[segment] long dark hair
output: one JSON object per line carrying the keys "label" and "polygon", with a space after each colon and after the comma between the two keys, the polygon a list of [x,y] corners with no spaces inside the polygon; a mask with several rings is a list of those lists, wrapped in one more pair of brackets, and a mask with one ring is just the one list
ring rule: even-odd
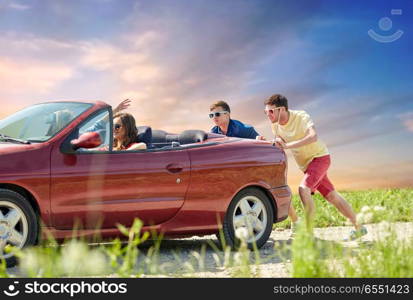
{"label": "long dark hair", "polygon": [[113,148],[116,150],[121,150],[122,146],[126,147],[130,144],[136,141],[137,135],[137,131],[135,119],[131,114],[125,113],[119,113],[114,116],[113,119],[118,118],[120,118],[122,125],[125,129],[125,137],[123,142],[122,143],[115,138],[114,139],[114,144]]}

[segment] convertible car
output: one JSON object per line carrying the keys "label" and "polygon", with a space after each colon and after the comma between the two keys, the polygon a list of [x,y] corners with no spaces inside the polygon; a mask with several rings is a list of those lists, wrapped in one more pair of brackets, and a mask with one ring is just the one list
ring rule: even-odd
{"label": "convertible car", "polygon": [[[93,236],[98,231],[102,238],[121,236],[116,224],[131,226],[136,217],[144,222],[143,231],[154,231],[171,237],[213,234],[221,230],[228,245],[235,246],[239,242],[236,234],[237,228],[246,228],[248,245],[261,247],[268,239],[274,223],[284,220],[287,216],[292,195],[286,181],[287,163],[285,152],[269,142],[228,137],[199,130],[187,130],[179,134],[172,134],[145,126],[138,127],[138,141],[146,143],[148,149],[133,151],[112,151],[113,118],[111,106],[103,102],[65,102],[44,103],[31,106],[0,121],[0,258],[4,258],[9,265],[16,264],[15,256],[4,249],[9,244],[19,248],[35,244],[49,232],[58,240],[71,237],[76,226],[77,236]],[[99,130],[93,131],[97,122],[101,125]]]}

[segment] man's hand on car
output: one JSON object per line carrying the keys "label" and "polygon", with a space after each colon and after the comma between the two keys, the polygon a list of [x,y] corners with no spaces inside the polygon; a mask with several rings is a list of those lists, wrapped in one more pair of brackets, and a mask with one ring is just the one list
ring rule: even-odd
{"label": "man's hand on car", "polygon": [[276,137],[273,141],[272,139],[272,143],[276,145],[280,148],[282,149],[286,149],[288,148],[287,145],[284,141],[284,140],[279,137]]}

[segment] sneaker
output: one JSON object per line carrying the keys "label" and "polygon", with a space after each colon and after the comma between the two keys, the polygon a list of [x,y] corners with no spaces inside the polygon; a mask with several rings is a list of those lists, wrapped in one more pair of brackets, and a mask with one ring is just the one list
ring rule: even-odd
{"label": "sneaker", "polygon": [[351,230],[351,231],[348,238],[345,239],[345,241],[353,241],[367,234],[367,228],[364,226],[363,225],[360,229],[356,230]]}

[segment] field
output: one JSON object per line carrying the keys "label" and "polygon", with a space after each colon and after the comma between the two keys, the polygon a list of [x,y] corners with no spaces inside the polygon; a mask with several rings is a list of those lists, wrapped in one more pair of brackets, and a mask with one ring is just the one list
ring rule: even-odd
{"label": "field", "polygon": [[[315,196],[317,211],[314,224],[314,234],[309,234],[303,225],[292,239],[289,220],[275,225],[273,232],[267,244],[259,250],[249,251],[244,245],[237,251],[219,248],[217,240],[213,237],[167,240],[158,237],[149,241],[147,235],[140,235],[141,223],[137,220],[131,229],[119,227],[129,239],[128,243],[121,243],[118,239],[108,244],[88,244],[80,240],[67,241],[63,246],[59,246],[51,239],[38,246],[18,252],[21,262],[19,267],[6,269],[4,262],[0,265],[0,277],[47,277],[80,276],[139,277],[413,277],[413,199],[413,189],[390,189],[384,190],[341,192],[358,214],[358,218],[369,230],[369,234],[357,241],[343,242],[350,229],[346,220],[328,203],[319,196]],[[293,200],[299,216],[303,215],[299,199],[295,196]]]}
{"label": "field", "polygon": [[[344,191],[340,192],[344,197],[352,206],[355,212],[360,214],[359,217],[366,221],[363,223],[376,223],[381,221],[394,222],[406,222],[413,221],[413,189],[389,189],[385,190],[353,191],[346,192]],[[314,227],[324,228],[325,227],[350,225],[346,219],[331,205],[323,199],[321,195],[317,193],[314,197],[316,204],[316,214],[314,222]],[[297,211],[298,215],[302,216],[303,212],[299,197],[295,194],[293,197],[293,204]],[[289,228],[291,224],[287,221],[276,225],[277,228]]]}

